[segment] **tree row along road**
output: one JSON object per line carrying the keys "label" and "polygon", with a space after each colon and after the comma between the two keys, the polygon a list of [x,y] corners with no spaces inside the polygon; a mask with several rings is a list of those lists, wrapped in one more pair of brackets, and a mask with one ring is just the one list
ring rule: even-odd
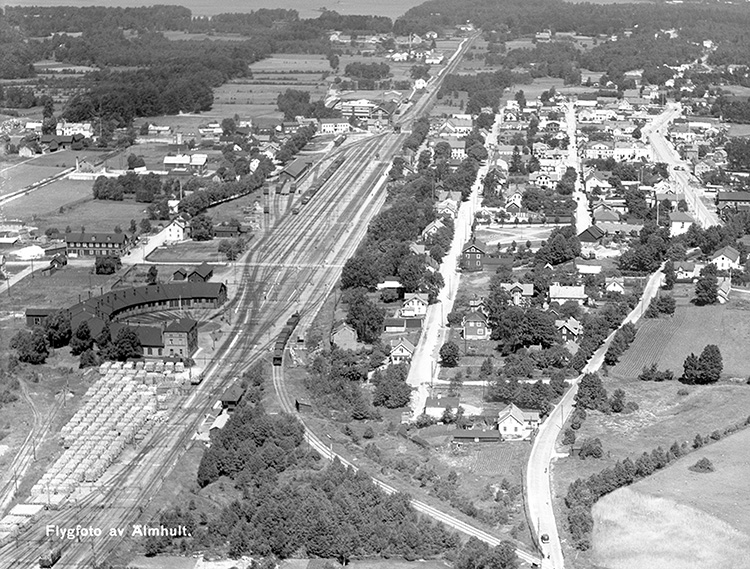
{"label": "tree row along road", "polygon": [[[553,507],[553,500],[551,486],[551,474],[557,439],[565,421],[572,413],[579,382],[583,375],[579,375],[574,381],[559,403],[554,407],[537,432],[528,461],[526,478],[529,516],[533,534],[538,538],[542,534],[548,534],[550,543],[542,546],[543,553],[551,557],[543,559],[542,568],[547,569],[564,569],[564,559]],[[638,321],[651,300],[658,292],[663,276],[660,269],[649,278],[640,301],[621,324]],[[582,373],[594,373],[601,367],[605,353],[615,333],[614,330],[599,348],[593,353]]]}
{"label": "tree row along road", "polygon": [[[45,524],[56,524],[62,527],[74,527],[78,524],[102,528],[125,527],[136,520],[143,521],[141,514],[189,445],[192,437],[203,417],[231,378],[265,356],[273,345],[276,333],[288,315],[297,308],[315,310],[325,297],[322,292],[324,280],[331,278],[330,271],[321,265],[328,252],[322,247],[314,248],[312,244],[353,243],[356,247],[356,240],[343,240],[348,223],[368,201],[362,198],[369,193],[369,188],[356,183],[351,173],[343,172],[322,189],[299,216],[286,216],[278,221],[275,231],[259,238],[250,256],[255,262],[243,267],[243,282],[237,295],[227,306],[227,310],[241,314],[207,371],[205,380],[173,413],[169,420],[156,428],[127,464],[116,465],[96,486],[97,490],[78,500],[77,506],[47,513],[16,541],[0,549],[0,568],[35,567],[40,555],[46,551],[50,541],[44,537]],[[125,538],[104,536],[82,542],[62,543],[64,550],[59,567],[88,567],[94,559],[103,560]],[[402,135],[365,141],[348,151],[348,159],[363,164],[369,162],[372,153],[392,151],[404,140]],[[322,267],[317,270],[296,271],[293,266],[277,267],[271,263],[274,258]],[[264,300],[263,293],[275,283],[278,287],[277,295],[282,301]],[[338,219],[340,223],[326,223],[330,219]],[[373,216],[375,209],[366,212]]]}

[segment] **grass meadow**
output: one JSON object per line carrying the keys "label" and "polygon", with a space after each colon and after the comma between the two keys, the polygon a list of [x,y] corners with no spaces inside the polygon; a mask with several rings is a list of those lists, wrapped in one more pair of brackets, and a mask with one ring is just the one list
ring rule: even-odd
{"label": "grass meadow", "polygon": [[[628,569],[642,567],[652,569],[700,569],[726,567],[740,568],[747,567],[750,562],[750,538],[730,525],[705,512],[670,499],[647,495],[630,488],[623,488],[599,500],[593,509],[594,523],[592,556],[596,565],[611,569]],[[694,474],[697,479],[706,475]],[[686,461],[695,460],[691,455]]]}

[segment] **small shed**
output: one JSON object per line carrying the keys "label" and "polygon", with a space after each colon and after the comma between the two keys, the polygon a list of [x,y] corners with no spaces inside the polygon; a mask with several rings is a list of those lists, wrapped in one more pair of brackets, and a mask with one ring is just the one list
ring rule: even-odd
{"label": "small shed", "polygon": [[225,391],[220,400],[222,408],[227,410],[230,413],[235,410],[241,401],[244,395],[244,391],[239,384],[234,384]]}

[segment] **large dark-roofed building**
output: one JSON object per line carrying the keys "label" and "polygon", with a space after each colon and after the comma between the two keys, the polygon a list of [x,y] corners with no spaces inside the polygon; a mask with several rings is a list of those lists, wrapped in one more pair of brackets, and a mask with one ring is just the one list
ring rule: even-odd
{"label": "large dark-roofed building", "polygon": [[88,233],[81,232],[77,233],[65,233],[66,248],[69,255],[82,256],[103,256],[110,255],[121,256],[127,251],[128,239],[124,233]]}
{"label": "large dark-roofed building", "polygon": [[282,171],[279,176],[279,180],[288,179],[292,181],[295,181],[302,177],[312,166],[312,161],[308,158],[297,158],[287,165]]}

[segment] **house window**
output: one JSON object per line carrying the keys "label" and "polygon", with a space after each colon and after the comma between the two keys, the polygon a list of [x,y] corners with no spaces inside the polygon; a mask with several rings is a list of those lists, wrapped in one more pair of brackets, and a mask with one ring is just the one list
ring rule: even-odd
{"label": "house window", "polygon": [[518,427],[516,427],[518,426],[514,427],[514,432],[518,433],[516,432],[518,432]]}

